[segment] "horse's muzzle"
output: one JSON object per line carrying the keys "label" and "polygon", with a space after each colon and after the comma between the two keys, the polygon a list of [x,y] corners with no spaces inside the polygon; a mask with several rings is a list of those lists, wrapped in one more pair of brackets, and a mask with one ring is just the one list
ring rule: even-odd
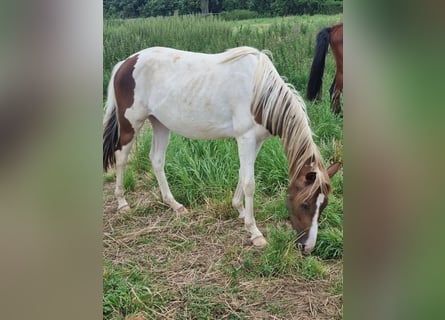
{"label": "horse's muzzle", "polygon": [[307,237],[303,237],[299,239],[298,239],[296,243],[296,247],[305,255],[309,254],[314,248],[315,247],[310,247],[305,244]]}

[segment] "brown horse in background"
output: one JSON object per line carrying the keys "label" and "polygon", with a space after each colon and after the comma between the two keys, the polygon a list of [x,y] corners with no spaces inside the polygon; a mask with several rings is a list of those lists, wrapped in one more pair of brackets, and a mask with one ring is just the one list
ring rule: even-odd
{"label": "brown horse in background", "polygon": [[325,58],[330,44],[336,64],[336,73],[332,84],[330,88],[330,102],[332,111],[337,114],[340,112],[340,95],[343,89],[343,23],[325,28],[317,34],[315,53],[311,68],[307,89],[307,98],[312,101],[321,97],[322,79],[325,66]]}

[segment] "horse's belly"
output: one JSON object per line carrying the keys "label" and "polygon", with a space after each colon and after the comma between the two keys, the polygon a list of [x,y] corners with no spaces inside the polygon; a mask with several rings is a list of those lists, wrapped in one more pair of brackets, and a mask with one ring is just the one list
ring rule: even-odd
{"label": "horse's belly", "polygon": [[178,113],[177,110],[171,110],[171,112],[165,112],[168,110],[164,110],[161,112],[152,113],[152,116],[156,117],[160,122],[172,131],[183,136],[194,139],[215,139],[229,137],[234,137],[234,131],[231,117],[222,116],[218,118],[209,117],[208,114],[190,114]]}

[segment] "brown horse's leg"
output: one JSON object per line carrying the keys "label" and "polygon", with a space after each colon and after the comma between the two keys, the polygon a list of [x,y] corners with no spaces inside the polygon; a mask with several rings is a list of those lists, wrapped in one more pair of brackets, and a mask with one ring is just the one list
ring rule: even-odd
{"label": "brown horse's leg", "polygon": [[337,92],[336,83],[336,76],[333,81],[329,91],[330,93],[330,106],[333,113],[338,114],[340,111],[339,101]]}
{"label": "brown horse's leg", "polygon": [[329,91],[330,95],[331,106],[332,108],[332,101],[333,95],[335,88],[336,81],[336,77],[334,77],[334,79],[330,87]]}
{"label": "brown horse's leg", "polygon": [[330,91],[331,109],[335,114],[339,114],[341,110],[340,101],[340,96],[343,89],[343,24],[338,24],[340,25],[333,26],[331,34],[330,43],[332,51],[336,64],[336,70],[335,79]]}
{"label": "brown horse's leg", "polygon": [[330,97],[331,109],[333,113],[338,114],[339,114],[341,110],[340,101],[340,95],[342,90],[343,89],[339,86],[342,85],[342,78],[337,72],[332,83],[332,84],[329,91],[330,91]]}
{"label": "brown horse's leg", "polygon": [[331,100],[331,109],[335,114],[339,114],[341,109],[340,106],[340,91],[336,90],[334,93],[334,95]]}

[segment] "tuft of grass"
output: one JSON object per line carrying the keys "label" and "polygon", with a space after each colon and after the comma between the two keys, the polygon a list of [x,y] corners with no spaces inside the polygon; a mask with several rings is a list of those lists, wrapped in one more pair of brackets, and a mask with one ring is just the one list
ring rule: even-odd
{"label": "tuft of grass", "polygon": [[339,229],[335,228],[328,228],[320,230],[315,248],[313,254],[318,256],[323,259],[337,259],[342,257],[343,253],[343,233]]}
{"label": "tuft of grass", "polygon": [[[323,259],[337,259],[342,257],[343,253],[343,204],[342,197],[335,196],[335,193],[330,196],[329,204],[322,213],[316,245],[313,254]],[[336,192],[341,193],[341,190]],[[339,178],[342,182],[342,178]]]}
{"label": "tuft of grass", "polygon": [[261,257],[261,261],[262,263],[259,270],[260,274],[268,277],[298,273],[299,268],[299,263],[302,258],[301,253],[296,248],[295,242],[296,238],[293,231],[285,229],[279,229],[271,228],[268,240],[268,245],[265,249]]}
{"label": "tuft of grass", "polygon": [[133,149],[133,155],[129,162],[129,163],[135,170],[138,175],[142,175],[151,170],[151,162],[149,156],[151,146],[152,132],[151,130],[142,130],[142,131],[137,138],[135,145]]}
{"label": "tuft of grass", "polygon": [[256,187],[256,191],[265,196],[274,196],[278,193],[287,188],[288,180],[288,162],[283,150],[279,138],[275,138],[265,141],[257,157],[255,165],[255,177],[257,181]]}
{"label": "tuft of grass", "polygon": [[330,293],[332,294],[330,295],[339,295],[343,293],[343,277],[342,277],[336,281],[331,287]]}
{"label": "tuft of grass", "polygon": [[268,277],[275,276],[280,276],[294,274],[298,274],[308,280],[323,278],[326,274],[326,272],[321,261],[317,257],[311,256],[303,257],[299,250],[296,247],[296,233],[287,229],[271,229],[268,241],[269,243],[261,257],[262,262],[260,274]]}
{"label": "tuft of grass", "polygon": [[135,190],[136,182],[136,178],[135,173],[133,167],[129,166],[125,171],[124,176],[124,189],[127,191],[133,191]]}
{"label": "tuft of grass", "polygon": [[333,191],[333,197],[336,199],[341,199],[342,201],[343,191],[343,173],[342,175],[343,170],[341,168],[340,170],[336,175],[331,178],[331,182]]}
{"label": "tuft of grass", "polygon": [[256,211],[255,218],[259,221],[263,221],[267,219],[269,221],[273,221],[279,223],[284,221],[289,218],[289,213],[286,207],[285,200],[286,202],[286,189],[283,189],[273,196],[265,199],[263,194],[259,194],[256,198],[258,205]]}
{"label": "tuft of grass", "polygon": [[148,276],[140,271],[133,267],[121,267],[113,265],[109,262],[105,260],[103,272],[103,315],[104,319],[110,319],[122,317],[142,311],[146,312],[152,316],[156,315],[169,300],[169,294],[166,292],[159,293],[158,287],[155,289],[149,280]]}
{"label": "tuft of grass", "polygon": [[106,183],[113,182],[115,179],[115,172],[108,172],[103,175],[103,182]]}
{"label": "tuft of grass", "polygon": [[209,141],[193,140],[181,137],[177,135],[173,135],[167,152],[165,169],[167,178],[171,186],[177,200],[187,205],[205,204],[208,198],[216,199],[220,198],[224,199],[228,197],[228,193],[235,189],[238,177],[238,167],[237,147],[234,139],[229,139]]}
{"label": "tuft of grass", "polygon": [[325,277],[327,273],[322,260],[318,257],[313,255],[303,256],[300,251],[296,248],[296,233],[286,228],[277,229],[273,227],[268,238],[268,245],[262,250],[229,250],[224,256],[222,270],[230,279],[230,285],[235,287],[239,285],[239,278],[245,278],[252,279],[260,277],[270,278],[279,277],[284,277],[297,274],[307,280],[321,279]]}
{"label": "tuft of grass", "polygon": [[306,258],[300,260],[299,267],[299,274],[305,278],[306,280],[321,279],[327,274],[326,270],[319,258],[316,257],[311,255],[311,256],[304,257]]}
{"label": "tuft of grass", "polygon": [[276,315],[277,316],[284,316],[283,312],[282,307],[281,307],[275,303],[269,302],[265,305],[266,310],[267,310],[272,314]]}
{"label": "tuft of grass", "polygon": [[220,296],[225,295],[224,289],[217,285],[188,285],[180,289],[180,298],[183,302],[183,306],[180,307],[177,312],[179,319],[221,319],[223,316],[229,319],[242,319],[244,312],[241,310],[234,312],[228,305],[224,303]]}

